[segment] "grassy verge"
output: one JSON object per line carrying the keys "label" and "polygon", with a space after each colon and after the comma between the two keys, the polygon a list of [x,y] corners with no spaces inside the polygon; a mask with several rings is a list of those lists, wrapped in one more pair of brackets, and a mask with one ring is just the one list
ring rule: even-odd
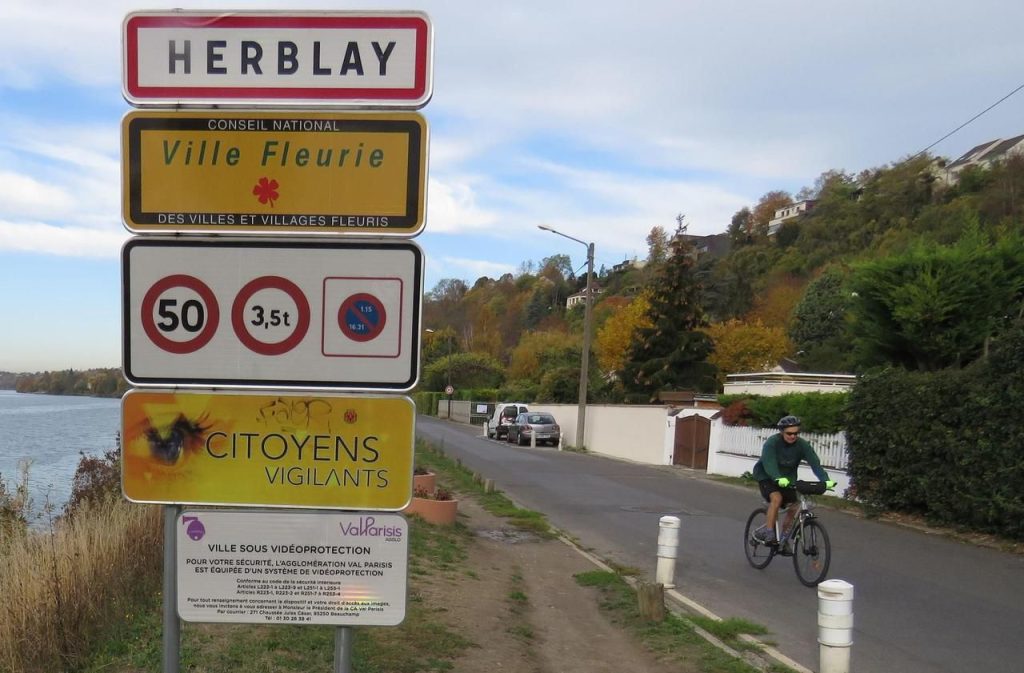
{"label": "grassy verge", "polygon": [[741,633],[762,634],[766,632],[764,627],[741,620],[718,621],[696,617],[668,613],[662,622],[650,622],[640,615],[635,590],[619,574],[603,571],[593,571],[576,575],[577,582],[584,586],[594,587],[599,591],[599,607],[607,613],[613,622],[632,633],[653,653],[664,660],[681,663],[696,663],[699,670],[715,673],[756,673],[764,669],[776,673],[791,673],[791,669],[774,663],[765,668],[754,665],[734,656],[711,644],[696,631],[695,627],[703,628],[738,650],[749,650],[753,647],[738,639]]}

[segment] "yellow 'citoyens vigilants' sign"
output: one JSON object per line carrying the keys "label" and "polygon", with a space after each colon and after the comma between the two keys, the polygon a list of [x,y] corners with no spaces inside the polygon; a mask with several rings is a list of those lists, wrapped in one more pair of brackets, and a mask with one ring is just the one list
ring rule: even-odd
{"label": "yellow 'citoyens vigilants' sign", "polygon": [[417,113],[355,113],[171,112],[139,111],[127,114],[122,122],[123,217],[128,229],[136,232],[259,233],[336,233],[412,237],[424,228],[427,132],[426,120]]}
{"label": "yellow 'citoyens vigilants' sign", "polygon": [[125,496],[132,501],[160,503],[298,507],[373,510],[400,510],[408,504],[412,490],[414,406],[410,398],[206,393],[132,390],[122,400],[122,483]]}

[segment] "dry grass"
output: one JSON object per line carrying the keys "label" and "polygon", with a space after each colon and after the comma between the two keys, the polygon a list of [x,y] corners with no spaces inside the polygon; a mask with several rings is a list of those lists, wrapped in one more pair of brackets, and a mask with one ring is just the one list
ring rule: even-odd
{"label": "dry grass", "polygon": [[8,540],[6,551],[0,561],[0,670],[36,673],[73,670],[82,663],[91,648],[110,626],[123,620],[125,612],[140,593],[159,589],[162,555],[162,521],[159,507],[130,504],[117,496],[77,509],[73,518],[56,523],[51,531],[34,531]]}

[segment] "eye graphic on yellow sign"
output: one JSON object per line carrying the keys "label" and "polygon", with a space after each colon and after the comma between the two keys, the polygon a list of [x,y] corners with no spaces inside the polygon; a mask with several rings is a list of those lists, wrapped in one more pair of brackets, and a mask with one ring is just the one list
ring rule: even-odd
{"label": "eye graphic on yellow sign", "polygon": [[125,395],[122,403],[123,487],[126,498],[141,502],[283,506],[354,509],[399,510],[411,499],[414,406],[409,398],[164,392],[135,390]]}

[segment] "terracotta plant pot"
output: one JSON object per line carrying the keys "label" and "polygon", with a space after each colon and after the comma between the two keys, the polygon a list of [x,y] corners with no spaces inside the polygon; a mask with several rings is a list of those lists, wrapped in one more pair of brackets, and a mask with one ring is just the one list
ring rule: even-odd
{"label": "terracotta plant pot", "polygon": [[402,511],[406,514],[416,514],[429,523],[440,525],[451,525],[456,521],[458,500],[438,500],[414,496],[408,506]]}
{"label": "terracotta plant pot", "polygon": [[413,474],[413,491],[417,492],[422,490],[428,493],[434,493],[436,486],[436,473],[428,472],[425,474]]}

